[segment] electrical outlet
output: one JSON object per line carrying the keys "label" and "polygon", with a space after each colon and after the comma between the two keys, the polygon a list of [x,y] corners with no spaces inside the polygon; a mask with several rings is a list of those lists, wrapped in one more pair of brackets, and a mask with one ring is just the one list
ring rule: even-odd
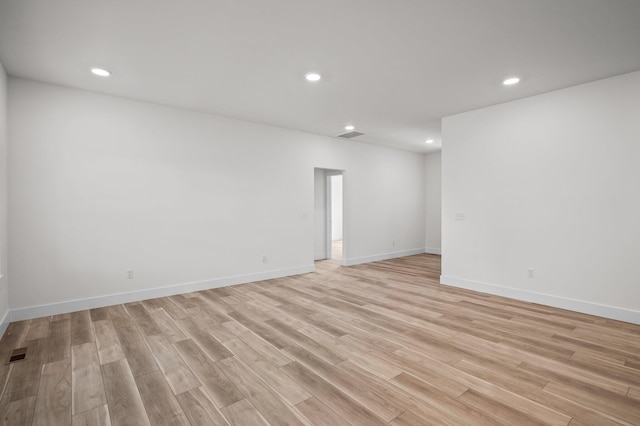
{"label": "electrical outlet", "polygon": [[126,278],[129,279],[133,279],[134,277],[134,271],[133,269],[129,269],[128,271],[127,269],[127,273]]}
{"label": "electrical outlet", "polygon": [[534,274],[534,270],[533,268],[529,268],[527,271],[528,275],[526,276],[531,279],[535,278]]}
{"label": "electrical outlet", "polygon": [[392,242],[392,246],[395,246],[396,245],[396,241],[394,239]]}
{"label": "electrical outlet", "polygon": [[262,262],[264,263],[268,263],[268,259],[266,255],[263,255],[262,258]]}

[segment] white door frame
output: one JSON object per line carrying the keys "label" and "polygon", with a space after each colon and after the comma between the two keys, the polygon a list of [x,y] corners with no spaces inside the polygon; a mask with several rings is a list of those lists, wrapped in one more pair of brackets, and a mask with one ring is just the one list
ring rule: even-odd
{"label": "white door frame", "polygon": [[[343,244],[344,244],[344,180],[343,171],[337,170],[325,169],[325,193],[326,197],[325,202],[325,219],[326,223],[325,228],[326,256],[327,259],[332,259],[332,193],[331,176],[343,176]],[[343,246],[342,264],[344,264],[345,255],[344,257],[344,245]]]}

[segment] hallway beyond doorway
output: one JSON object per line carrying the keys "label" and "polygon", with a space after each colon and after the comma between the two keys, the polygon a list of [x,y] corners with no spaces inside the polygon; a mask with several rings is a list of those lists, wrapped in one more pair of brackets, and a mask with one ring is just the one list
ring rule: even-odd
{"label": "hallway beyond doorway", "polygon": [[332,250],[331,254],[332,256],[332,260],[335,260],[339,262],[342,262],[343,258],[343,240],[341,239],[339,240],[333,240],[332,243]]}

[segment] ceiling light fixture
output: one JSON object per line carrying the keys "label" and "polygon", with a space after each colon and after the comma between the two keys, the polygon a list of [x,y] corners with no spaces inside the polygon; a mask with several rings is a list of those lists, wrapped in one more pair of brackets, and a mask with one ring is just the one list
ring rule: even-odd
{"label": "ceiling light fixture", "polygon": [[91,69],[91,71],[94,75],[102,77],[108,77],[112,74],[111,73],[110,71],[103,68],[101,68],[95,67]]}
{"label": "ceiling light fixture", "polygon": [[514,85],[520,82],[520,78],[518,77],[512,77],[508,78],[503,81],[503,85],[510,86],[510,85]]}
{"label": "ceiling light fixture", "polygon": [[434,140],[433,139],[429,139],[425,141],[426,144],[430,144],[434,143]]}
{"label": "ceiling light fixture", "polygon": [[316,82],[322,79],[322,75],[316,72],[309,72],[305,74],[305,76],[306,80],[312,82]]}
{"label": "ceiling light fixture", "polygon": [[347,125],[346,127],[345,125],[345,130],[350,131],[352,131],[356,128],[352,125]]}

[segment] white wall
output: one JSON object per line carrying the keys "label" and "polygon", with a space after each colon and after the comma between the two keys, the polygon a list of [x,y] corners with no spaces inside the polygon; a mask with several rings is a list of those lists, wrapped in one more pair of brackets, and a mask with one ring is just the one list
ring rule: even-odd
{"label": "white wall", "polygon": [[326,184],[325,169],[315,169],[314,172],[314,252],[314,260],[321,260],[327,258],[326,233]]}
{"label": "white wall", "polygon": [[[350,264],[424,251],[424,159],[420,154],[320,136],[13,78],[9,82],[10,174],[9,194],[11,297],[12,319],[62,309],[58,304],[55,309],[19,310],[34,306],[142,290],[138,297],[149,297],[148,289],[178,284],[204,281],[210,286],[312,270],[314,255],[314,167],[346,170],[346,227]],[[127,269],[135,269],[134,279],[125,279]],[[68,310],[88,303],[65,305]],[[95,304],[117,300],[101,298]]]}
{"label": "white wall", "polygon": [[[521,100],[448,117],[443,120],[443,283],[467,287],[640,323],[640,284],[638,270],[640,256],[640,71]],[[455,220],[455,213],[464,213],[466,220]],[[534,268],[534,278],[528,278],[528,268]]]}
{"label": "white wall", "polygon": [[442,185],[441,178],[441,152],[437,152],[425,155],[425,201],[426,205],[425,218],[425,240],[426,252],[434,254],[441,254],[441,230],[442,226],[441,215],[442,206],[441,199],[441,189]]}
{"label": "white wall", "polygon": [[8,279],[8,239],[7,216],[7,202],[8,194],[7,179],[8,175],[7,164],[8,129],[7,128],[7,77],[4,68],[0,62],[0,338],[8,325],[9,290]]}
{"label": "white wall", "polygon": [[332,240],[334,241],[343,239],[343,179],[342,175],[335,175],[331,177],[331,222]]}

